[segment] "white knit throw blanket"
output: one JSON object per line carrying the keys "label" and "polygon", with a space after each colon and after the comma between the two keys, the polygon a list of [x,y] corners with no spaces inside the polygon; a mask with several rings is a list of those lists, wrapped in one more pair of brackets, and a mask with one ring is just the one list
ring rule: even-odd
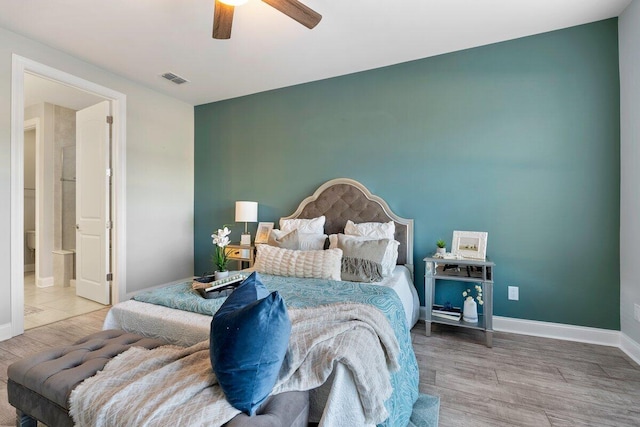
{"label": "white knit throw blanket", "polygon": [[[216,427],[226,423],[240,412],[227,402],[212,370],[209,357],[209,341],[204,341],[190,347],[165,346],[150,350],[133,347],[107,363],[104,369],[75,388],[70,397],[70,413],[77,426],[157,426],[180,425]],[[330,375],[336,362],[343,363],[353,375],[367,423],[377,424],[389,417],[383,402],[391,395],[390,372],[397,370],[399,349],[395,335],[385,316],[378,310],[368,305],[349,303],[338,303],[319,307],[288,310],[293,327],[288,351],[272,394],[296,390],[309,390],[320,386]]]}

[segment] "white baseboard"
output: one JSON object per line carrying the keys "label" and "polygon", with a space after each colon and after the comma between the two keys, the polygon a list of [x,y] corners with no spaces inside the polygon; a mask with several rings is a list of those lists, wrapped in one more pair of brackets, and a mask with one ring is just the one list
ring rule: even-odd
{"label": "white baseboard", "polygon": [[9,339],[12,338],[12,332],[11,323],[7,323],[7,324],[0,325],[0,341],[4,341]]}
{"label": "white baseboard", "polygon": [[[521,319],[498,316],[493,316],[493,327],[494,331],[513,333],[548,338],[587,343],[607,346],[611,346],[619,348],[638,364],[640,364],[640,345],[621,332],[597,328],[579,326]],[[426,317],[426,308],[421,306],[420,309],[420,319],[424,320]]]}
{"label": "white baseboard", "polygon": [[54,286],[54,279],[51,275],[51,277],[38,278],[37,281],[36,286],[39,288],[43,288],[50,287]]}
{"label": "white baseboard", "polygon": [[508,332],[541,337],[558,339],[616,347],[620,347],[620,332],[618,331],[548,322],[528,320],[497,316],[493,316],[493,328],[495,331]]}
{"label": "white baseboard", "polygon": [[622,351],[623,351],[633,360],[640,365],[640,344],[636,342],[623,333],[621,333],[621,343],[620,347]]}

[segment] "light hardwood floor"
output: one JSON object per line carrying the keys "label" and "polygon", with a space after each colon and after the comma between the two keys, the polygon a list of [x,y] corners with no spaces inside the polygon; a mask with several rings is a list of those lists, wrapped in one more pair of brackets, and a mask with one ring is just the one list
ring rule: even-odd
{"label": "light hardwood floor", "polygon": [[53,323],[28,330],[22,335],[0,342],[0,426],[15,426],[15,409],[8,404],[6,387],[7,375],[7,366],[23,357],[52,347],[70,344],[87,335],[101,330],[108,308],[103,309],[79,316],[69,318]]}
{"label": "light hardwood floor", "polygon": [[485,347],[483,332],[436,325],[430,338],[423,335],[423,324],[413,329],[412,334],[416,356],[420,367],[420,392],[441,396],[440,426],[536,426],[609,426],[613,427],[640,426],[640,367],[618,348],[495,332],[493,338],[493,348]]}
{"label": "light hardwood floor", "polygon": [[[438,326],[429,338],[423,335],[424,325],[420,323],[411,331],[420,370],[420,392],[441,396],[440,426],[500,427],[505,426],[609,426],[613,427],[640,426],[640,367],[617,348],[494,332],[494,348],[485,348],[483,333]],[[0,426],[14,426],[15,413],[6,398],[6,367],[23,356],[54,346],[69,344],[82,337],[100,330],[107,308],[26,331],[24,335],[0,343]]]}

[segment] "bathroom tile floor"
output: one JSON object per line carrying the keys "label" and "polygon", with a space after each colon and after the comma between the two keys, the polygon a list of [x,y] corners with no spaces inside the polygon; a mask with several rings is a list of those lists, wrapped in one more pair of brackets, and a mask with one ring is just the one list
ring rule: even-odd
{"label": "bathroom tile floor", "polygon": [[25,307],[24,328],[25,330],[59,321],[64,319],[98,310],[105,308],[105,306],[90,300],[75,295],[76,287],[64,287],[55,286],[43,288],[36,287],[35,282],[35,274],[31,272],[24,275],[24,295]]}

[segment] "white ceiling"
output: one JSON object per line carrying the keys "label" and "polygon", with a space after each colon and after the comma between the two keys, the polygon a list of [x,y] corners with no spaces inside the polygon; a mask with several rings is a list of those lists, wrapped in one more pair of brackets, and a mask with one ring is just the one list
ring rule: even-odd
{"label": "white ceiling", "polygon": [[[163,93],[196,105],[356,72],[596,21],[618,16],[632,0],[400,0],[302,0],[305,4],[324,16],[315,29],[309,30],[261,1],[255,0],[236,8],[231,40],[212,40],[213,0],[0,0],[0,26],[66,52]],[[179,86],[159,77],[168,70],[191,81]]]}

